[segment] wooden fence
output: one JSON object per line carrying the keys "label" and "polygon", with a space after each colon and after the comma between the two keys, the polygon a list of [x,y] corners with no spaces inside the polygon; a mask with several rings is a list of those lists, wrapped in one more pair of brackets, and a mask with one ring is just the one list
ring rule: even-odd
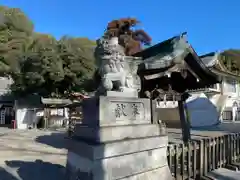
{"label": "wooden fence", "polygon": [[177,179],[204,179],[208,172],[221,167],[225,167],[234,169],[239,168],[237,162],[240,158],[240,133],[231,134],[212,138],[206,138],[198,140],[195,140],[187,144],[169,144],[167,153],[169,166],[173,176]]}

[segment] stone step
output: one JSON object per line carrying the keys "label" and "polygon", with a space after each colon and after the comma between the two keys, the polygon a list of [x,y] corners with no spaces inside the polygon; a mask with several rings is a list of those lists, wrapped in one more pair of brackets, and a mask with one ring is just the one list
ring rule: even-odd
{"label": "stone step", "polygon": [[239,171],[235,171],[224,168],[221,168],[217,169],[209,173],[208,173],[207,177],[211,178],[215,180],[240,180],[240,173]]}

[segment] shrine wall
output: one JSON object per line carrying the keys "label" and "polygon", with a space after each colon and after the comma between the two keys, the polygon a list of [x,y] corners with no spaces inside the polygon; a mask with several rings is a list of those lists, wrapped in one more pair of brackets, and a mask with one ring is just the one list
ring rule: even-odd
{"label": "shrine wall", "polygon": [[180,119],[179,112],[178,108],[158,108],[156,109],[157,115],[157,119],[160,120],[165,123],[168,128],[181,128],[181,124]]}
{"label": "shrine wall", "polygon": [[[220,110],[218,110],[222,107],[217,107],[216,103],[217,104],[219,104],[219,99],[221,99],[222,98],[218,98],[216,102],[212,101],[203,93],[193,93],[191,97],[187,99],[186,103],[187,115],[191,123],[191,127],[209,126],[214,125],[219,123],[220,115]],[[157,120],[160,120],[165,123],[168,128],[181,128],[181,124],[178,107],[177,104],[179,103],[174,103],[170,101],[164,102],[166,103],[161,102],[161,104],[156,103]]]}

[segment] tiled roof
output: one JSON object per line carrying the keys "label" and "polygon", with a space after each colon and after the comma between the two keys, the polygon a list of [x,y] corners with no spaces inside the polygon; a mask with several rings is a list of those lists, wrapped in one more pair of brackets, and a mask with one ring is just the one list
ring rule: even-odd
{"label": "tiled roof", "polygon": [[202,60],[206,67],[212,67],[217,63],[218,53],[213,52],[200,56],[201,60]]}
{"label": "tiled roof", "polygon": [[235,74],[236,73],[231,72],[223,65],[221,61],[218,60],[219,56],[219,53],[213,52],[200,56],[201,59],[206,66],[211,69],[211,71],[215,73],[220,74],[227,76],[230,76],[235,78],[239,78],[239,75]]}
{"label": "tiled roof", "polygon": [[[143,57],[141,58],[146,59],[150,57],[156,56],[160,54],[165,54],[172,53],[174,49],[174,45],[176,41],[177,40],[178,40],[185,37],[186,33],[182,33],[181,35],[177,36],[175,36],[169,39],[157,44],[143,50],[137,53],[132,55],[132,56],[139,57]],[[184,43],[183,45],[185,45]]]}
{"label": "tiled roof", "polygon": [[197,54],[192,47],[188,42],[186,38],[186,33],[183,33],[178,36],[175,36],[167,40],[148,48],[144,49],[144,50],[133,55],[137,57],[142,57],[143,62],[139,68],[139,73],[146,74],[155,74],[161,71],[165,71],[176,64],[181,64],[178,62],[184,61],[187,65],[186,67],[191,70],[190,75],[192,71],[197,77],[201,82],[197,84],[205,87],[207,85],[214,84],[218,82],[217,76],[209,70],[207,66],[209,59],[204,57],[205,64]]}

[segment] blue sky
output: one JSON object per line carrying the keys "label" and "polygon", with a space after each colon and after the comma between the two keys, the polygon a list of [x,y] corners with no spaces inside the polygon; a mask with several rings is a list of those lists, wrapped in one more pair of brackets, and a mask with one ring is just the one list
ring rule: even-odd
{"label": "blue sky", "polygon": [[0,0],[0,5],[21,8],[35,24],[35,30],[39,32],[52,34],[58,38],[64,35],[87,37],[92,39],[96,39],[101,36],[108,22],[114,19],[125,17],[137,17],[142,23],[141,27],[150,34],[154,43],[162,41],[182,32],[188,31],[188,40],[199,54],[207,53],[211,51],[217,51],[232,48],[240,48],[240,1],[238,0],[176,0],[120,0],[118,1],[110,0],[26,0]]}

